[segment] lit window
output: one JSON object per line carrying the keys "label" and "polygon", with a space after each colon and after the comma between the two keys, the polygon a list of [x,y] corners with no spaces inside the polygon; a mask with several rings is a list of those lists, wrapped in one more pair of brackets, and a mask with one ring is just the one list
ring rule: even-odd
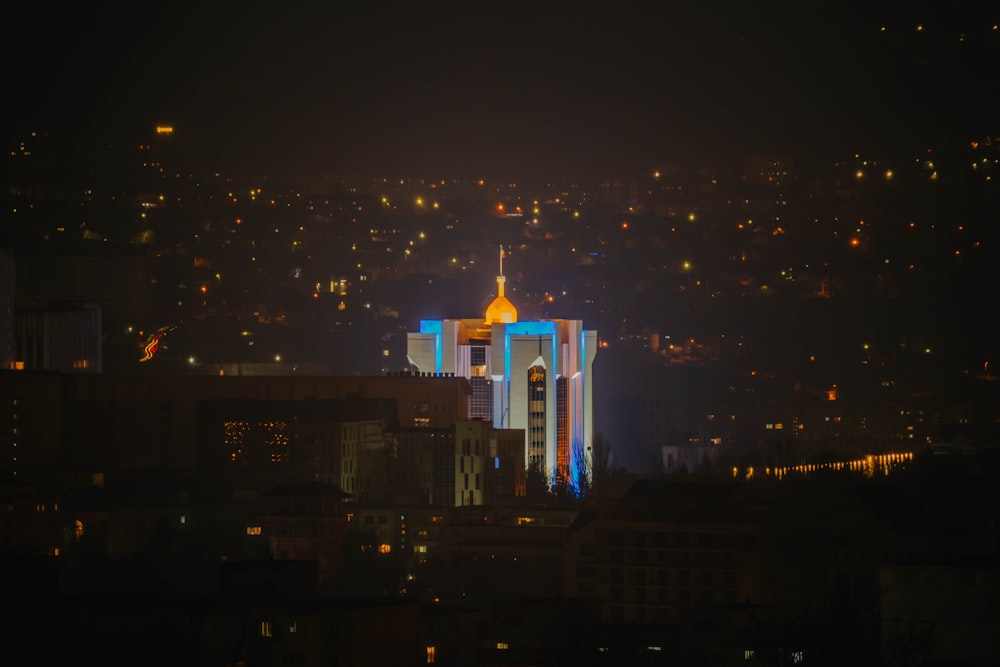
{"label": "lit window", "polygon": [[430,664],[435,662],[435,656],[436,650],[434,646],[426,646],[426,663]]}
{"label": "lit window", "polygon": [[497,649],[500,650],[507,650],[509,647],[507,642],[497,642]]}
{"label": "lit window", "polygon": [[271,622],[269,621],[261,621],[260,633],[262,637],[271,637],[272,633]]}

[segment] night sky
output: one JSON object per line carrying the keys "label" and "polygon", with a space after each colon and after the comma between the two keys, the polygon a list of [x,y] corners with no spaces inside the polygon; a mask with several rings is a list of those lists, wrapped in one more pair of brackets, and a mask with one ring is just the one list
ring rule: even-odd
{"label": "night sky", "polygon": [[4,40],[10,136],[43,126],[85,143],[167,122],[206,165],[294,174],[322,173],[447,177],[574,178],[633,172],[657,163],[740,155],[748,151],[807,153],[831,150],[888,149],[985,130],[997,78],[983,75],[996,61],[998,34],[986,9],[978,16],[968,3],[905,3],[905,13],[878,3],[725,2],[721,3],[409,2],[169,2],[111,6],[39,3],[9,11]]}

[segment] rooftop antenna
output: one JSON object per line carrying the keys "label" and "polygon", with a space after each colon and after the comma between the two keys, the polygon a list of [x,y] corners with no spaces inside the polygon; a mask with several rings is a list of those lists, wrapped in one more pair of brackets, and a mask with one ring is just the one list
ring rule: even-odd
{"label": "rooftop antenna", "polygon": [[504,297],[504,288],[505,278],[503,274],[503,266],[504,250],[502,244],[500,246],[500,253],[499,266],[500,270],[497,278],[498,292],[498,297]]}

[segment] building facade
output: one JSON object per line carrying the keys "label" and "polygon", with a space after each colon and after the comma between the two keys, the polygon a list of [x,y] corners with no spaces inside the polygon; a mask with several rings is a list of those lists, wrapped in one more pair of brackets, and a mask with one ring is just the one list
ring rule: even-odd
{"label": "building facade", "polygon": [[592,396],[592,367],[597,349],[597,332],[584,329],[582,320],[553,319],[533,321],[518,321],[516,307],[504,296],[503,253],[501,249],[496,298],[490,303],[483,318],[422,320],[419,331],[407,335],[407,357],[411,370],[421,375],[465,377],[470,383],[469,417],[490,420],[498,429],[524,429],[526,466],[545,474],[552,483],[560,480],[574,484],[590,477],[593,427]]}
{"label": "building facade", "polygon": [[12,254],[8,251],[0,248],[0,368],[5,369],[13,368],[15,343],[14,331],[16,262]]}
{"label": "building facade", "polygon": [[524,496],[526,492],[526,469],[523,453],[524,433],[519,429],[494,429],[489,421],[477,420],[460,421],[456,424],[455,445],[455,461],[454,506],[479,506],[511,501],[515,498]]}
{"label": "building facade", "polygon": [[19,370],[56,371],[66,373],[83,373],[98,374],[102,372],[103,362],[103,339],[101,306],[95,303],[62,303],[43,309],[17,312],[15,316],[16,357],[12,367]]}
{"label": "building facade", "polygon": [[[266,468],[285,459],[285,451],[303,452],[309,465],[316,465],[309,476],[336,484],[341,474],[331,454],[341,461],[334,429],[340,424],[375,419],[384,420],[390,430],[402,426],[453,431],[456,422],[467,418],[469,387],[464,378],[397,376],[375,377],[349,376],[298,377],[294,376],[223,377],[212,375],[138,376],[85,373],[0,372],[0,472],[14,475],[58,469],[98,471],[127,466],[208,469],[230,469],[237,465]],[[297,466],[301,456],[288,457],[287,464]],[[333,413],[331,401],[344,407]]]}

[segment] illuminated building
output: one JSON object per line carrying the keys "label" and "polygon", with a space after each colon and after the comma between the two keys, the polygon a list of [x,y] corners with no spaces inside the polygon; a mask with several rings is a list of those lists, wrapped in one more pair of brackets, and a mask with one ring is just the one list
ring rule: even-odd
{"label": "illuminated building", "polygon": [[419,332],[407,334],[407,361],[419,375],[464,377],[469,380],[472,392],[469,402],[469,417],[489,420],[498,429],[523,429],[525,433],[525,460],[527,468],[543,471],[549,481],[562,480],[574,484],[591,473],[592,409],[592,366],[597,348],[597,332],[583,329],[583,321],[558,319],[518,322],[517,309],[504,295],[503,252],[501,248],[496,298],[489,305],[483,318],[431,320],[421,320]]}

